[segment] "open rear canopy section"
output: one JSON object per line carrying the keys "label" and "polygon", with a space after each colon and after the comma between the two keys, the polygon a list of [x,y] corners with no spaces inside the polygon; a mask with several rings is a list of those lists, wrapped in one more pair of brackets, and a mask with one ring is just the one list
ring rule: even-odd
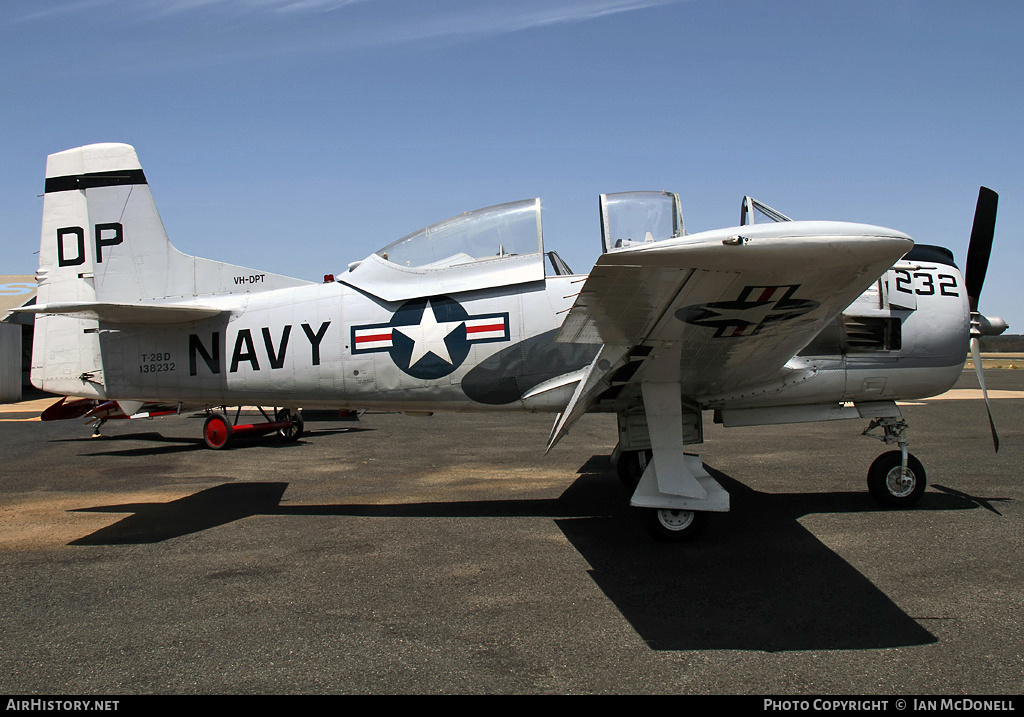
{"label": "open rear canopy section", "polygon": [[600,195],[600,214],[602,234],[602,251],[606,252],[645,242],[659,241],[683,236],[685,232],[679,197],[673,193],[662,191],[633,191]]}
{"label": "open rear canopy section", "polygon": [[787,222],[792,220],[787,216],[749,196],[745,196],[742,201],[740,223],[741,226],[772,222]]}

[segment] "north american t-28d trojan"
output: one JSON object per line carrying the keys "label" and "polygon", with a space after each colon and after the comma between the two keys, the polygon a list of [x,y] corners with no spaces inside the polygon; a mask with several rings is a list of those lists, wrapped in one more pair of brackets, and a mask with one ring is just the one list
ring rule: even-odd
{"label": "north american t-28d trojan", "polygon": [[[900,231],[850,222],[795,221],[745,196],[739,226],[693,234],[685,233],[679,197],[669,192],[627,192],[600,196],[602,254],[587,275],[575,274],[542,243],[540,200],[524,200],[466,213],[408,235],[317,283],[182,254],[170,244],[134,148],[123,144],[93,144],[47,157],[37,299],[31,375],[35,387],[67,397],[44,413],[44,418],[86,417],[95,421],[206,409],[203,437],[211,448],[223,448],[239,433],[275,433],[293,441],[302,430],[301,409],[551,412],[550,450],[585,412],[615,412],[619,437],[613,458],[652,531],[661,539],[688,539],[698,532],[709,513],[729,510],[729,495],[704,467],[695,450],[703,441],[703,411],[728,427],[860,418],[890,446],[868,470],[868,490],[883,504],[900,508],[916,503],[926,486],[925,469],[907,450],[906,425],[896,401],[943,394],[958,380],[970,349],[980,375],[978,336],[1004,331],[1006,323],[977,312],[994,231],[996,194],[982,187],[964,274],[947,249],[918,245]],[[225,406],[274,407],[261,423],[234,424]]]}

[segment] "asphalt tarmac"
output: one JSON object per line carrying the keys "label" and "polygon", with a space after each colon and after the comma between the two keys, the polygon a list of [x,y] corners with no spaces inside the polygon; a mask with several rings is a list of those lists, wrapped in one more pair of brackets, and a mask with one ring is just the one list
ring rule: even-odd
{"label": "asphalt tarmac", "polygon": [[99,440],[79,421],[41,423],[36,418],[46,400],[0,407],[0,694],[536,694],[1021,695],[1024,690],[1024,567],[1022,556],[1024,370],[987,372],[1002,448],[994,453],[985,412],[969,373],[948,397],[905,405],[912,450],[928,469],[929,490],[913,511],[882,510],[866,494],[867,465],[887,447],[862,435],[866,420],[727,430],[706,420],[703,460],[732,495],[732,512],[715,516],[697,543],[677,545],[652,543],[635,517],[608,457],[615,443],[614,416],[587,415],[549,455],[543,453],[553,416],[364,414],[357,422],[307,422],[305,436],[291,445],[266,438],[211,452],[200,440],[202,419],[183,416],[107,423]]}

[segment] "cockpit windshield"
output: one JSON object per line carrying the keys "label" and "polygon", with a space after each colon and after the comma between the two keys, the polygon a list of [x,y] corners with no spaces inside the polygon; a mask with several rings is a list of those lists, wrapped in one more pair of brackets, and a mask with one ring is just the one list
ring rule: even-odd
{"label": "cockpit windshield", "polygon": [[437,268],[460,265],[483,260],[516,255],[537,254],[543,251],[540,209],[540,200],[530,199],[490,207],[462,214],[422,229],[394,242],[376,253],[381,258],[400,266],[414,268]]}

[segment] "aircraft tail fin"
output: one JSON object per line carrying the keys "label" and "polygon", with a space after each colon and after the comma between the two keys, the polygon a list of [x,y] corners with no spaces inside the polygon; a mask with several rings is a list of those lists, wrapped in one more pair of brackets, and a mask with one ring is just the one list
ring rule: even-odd
{"label": "aircraft tail fin", "polygon": [[309,282],[183,254],[171,245],[135,150],[130,145],[109,143],[84,146],[50,155],[47,161],[39,281],[51,287],[43,301],[91,300],[118,303],[146,300],[188,301],[198,296],[243,293],[301,285]]}
{"label": "aircraft tail fin", "polygon": [[[105,143],[84,146],[52,154],[47,158],[37,293],[37,316],[32,377],[34,386],[71,396],[102,397],[102,359],[99,341],[99,326],[106,312],[131,304],[198,305],[214,295],[239,294],[303,285],[310,282],[183,254],[170,243],[134,147],[124,144]],[[61,307],[88,305],[97,310],[92,314],[56,315]]]}

